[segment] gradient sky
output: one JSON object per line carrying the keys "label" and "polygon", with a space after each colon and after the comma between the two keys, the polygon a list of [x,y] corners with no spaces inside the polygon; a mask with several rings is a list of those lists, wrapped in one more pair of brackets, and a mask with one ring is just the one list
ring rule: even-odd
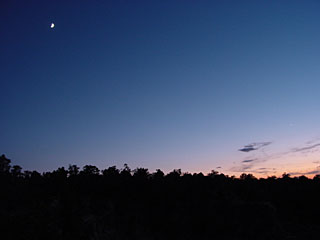
{"label": "gradient sky", "polygon": [[[0,152],[25,169],[52,170],[60,166],[93,164],[103,169],[114,164],[121,168],[125,162],[132,168],[145,167],[152,171],[159,168],[166,172],[179,167],[183,171],[208,173],[212,168],[230,175],[248,172],[264,176],[289,172],[293,174],[320,174],[320,43],[320,1],[162,1],[22,1],[6,0],[0,2]],[[250,146],[253,151],[238,151]],[[56,28],[49,28],[53,21]]]}

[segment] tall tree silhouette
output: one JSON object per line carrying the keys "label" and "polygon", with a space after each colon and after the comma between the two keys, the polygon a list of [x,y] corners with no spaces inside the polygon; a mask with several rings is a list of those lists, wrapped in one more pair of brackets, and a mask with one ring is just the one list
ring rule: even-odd
{"label": "tall tree silhouette", "polygon": [[7,158],[3,153],[0,157],[0,173],[9,173],[11,166],[10,167],[11,160]]}

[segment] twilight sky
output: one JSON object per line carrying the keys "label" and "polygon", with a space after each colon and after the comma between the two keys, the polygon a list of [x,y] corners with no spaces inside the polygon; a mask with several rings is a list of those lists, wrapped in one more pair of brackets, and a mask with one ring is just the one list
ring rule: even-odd
{"label": "twilight sky", "polygon": [[[179,167],[183,171],[208,173],[212,169],[231,175],[248,172],[263,176],[288,173],[312,175],[320,173],[320,26],[320,1],[315,1],[171,1],[43,1],[26,1],[6,0],[0,2],[0,154],[4,154],[25,169],[35,169],[39,171],[53,170],[60,166],[93,164],[103,169],[114,164],[121,168],[125,162],[132,168],[145,167],[152,171],[159,168],[167,172]],[[56,28],[49,28],[53,21]]]}

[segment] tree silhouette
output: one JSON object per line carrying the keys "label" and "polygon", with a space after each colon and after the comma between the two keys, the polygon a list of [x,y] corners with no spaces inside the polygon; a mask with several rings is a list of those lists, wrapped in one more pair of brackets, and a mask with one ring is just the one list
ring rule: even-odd
{"label": "tree silhouette", "polygon": [[10,166],[11,161],[3,154],[0,158],[1,173],[0,178],[1,197],[0,202],[0,239],[47,239],[51,240],[78,239],[165,239],[186,240],[197,239],[252,240],[287,239],[318,239],[320,228],[319,210],[320,191],[320,176],[316,175],[312,180],[304,176],[292,177],[285,172],[280,179],[274,176],[258,179],[251,174],[245,173],[238,178],[226,175],[213,170],[207,175],[200,173],[184,173],[178,168],[166,174],[159,169],[151,174],[147,168],[137,168],[132,171],[126,163],[122,169],[112,166],[101,171],[94,165],[85,165],[80,172],[76,165],[70,165],[67,169],[61,167],[51,172],[23,171],[19,165]]}
{"label": "tree silhouette", "polygon": [[96,166],[90,165],[85,165],[83,168],[83,169],[80,173],[84,175],[98,175],[100,171],[99,170]]}
{"label": "tree silhouette", "polygon": [[114,178],[115,177],[119,176],[119,172],[121,172],[115,167],[117,166],[114,166],[110,167],[107,169],[102,170],[102,172],[103,176],[108,177]]}
{"label": "tree silhouette", "polygon": [[180,177],[182,173],[181,169],[174,169],[172,172],[168,173],[166,177],[170,179],[175,180],[179,179],[179,177]]}
{"label": "tree silhouette", "polygon": [[120,172],[120,176],[121,174],[122,178],[130,178],[131,176],[131,170],[129,166],[127,165],[129,164],[124,164],[124,166],[122,170]]}
{"label": "tree silhouette", "polygon": [[251,174],[242,173],[240,176],[240,179],[243,180],[252,180],[257,179]]}
{"label": "tree silhouette", "polygon": [[68,172],[69,176],[75,176],[79,174],[79,167],[76,165],[72,165],[70,164],[68,168]]}
{"label": "tree silhouette", "polygon": [[157,169],[155,173],[152,174],[152,178],[154,179],[158,179],[158,180],[163,178],[165,174],[164,173],[164,172],[159,169]]}
{"label": "tree silhouette", "polygon": [[133,177],[140,179],[147,179],[149,176],[150,175],[148,169],[144,168],[138,168],[134,170],[133,173]]}
{"label": "tree silhouette", "polygon": [[0,173],[9,173],[10,167],[11,169],[10,162],[11,164],[11,160],[7,158],[6,157],[3,153],[0,157]]}
{"label": "tree silhouette", "polygon": [[11,170],[11,174],[15,177],[20,177],[24,174],[22,174],[22,169],[19,165],[16,165],[12,166]]}

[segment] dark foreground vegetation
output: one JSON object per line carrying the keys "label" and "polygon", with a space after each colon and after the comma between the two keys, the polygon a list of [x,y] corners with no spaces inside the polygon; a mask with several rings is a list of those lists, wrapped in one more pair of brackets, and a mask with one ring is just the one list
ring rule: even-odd
{"label": "dark foreground vegetation", "polygon": [[3,154],[0,158],[0,185],[1,189],[0,208],[0,239],[26,239],[30,240],[45,239],[59,240],[64,239],[91,239],[95,240],[104,239],[118,240],[127,239],[151,240],[164,239],[186,240],[227,239],[267,239],[320,239],[320,175],[310,179],[304,177],[292,178],[285,173],[281,178],[270,177],[266,179],[257,179],[249,174],[242,174],[240,178],[229,177],[214,171],[209,175],[181,173],[179,169],[166,174],[159,170],[150,174],[147,169],[139,168],[132,171],[126,165],[120,170],[113,166],[101,171],[96,167],[88,165],[81,170],[75,165],[70,165],[68,169],[60,168],[54,171],[41,174],[35,171],[22,171],[19,166],[10,166],[10,161]]}

